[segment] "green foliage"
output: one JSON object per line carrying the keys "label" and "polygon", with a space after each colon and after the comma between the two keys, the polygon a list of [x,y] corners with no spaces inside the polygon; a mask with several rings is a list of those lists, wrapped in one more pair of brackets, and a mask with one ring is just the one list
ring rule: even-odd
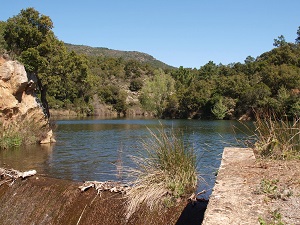
{"label": "green foliage", "polygon": [[6,48],[6,43],[4,37],[4,32],[6,24],[6,22],[2,21],[0,21],[0,54],[4,53]]}
{"label": "green foliage", "polygon": [[179,108],[181,111],[180,113],[183,117],[192,118],[199,116],[196,114],[201,114],[203,109],[209,101],[212,96],[212,90],[210,89],[214,88],[214,84],[212,82],[204,80],[194,80],[189,87],[186,88],[181,90],[181,93],[179,93]]}
{"label": "green foliage", "polygon": [[142,89],[143,85],[143,80],[140,78],[137,78],[133,79],[130,83],[129,90],[132,91],[138,91]]}
{"label": "green foliage", "polygon": [[280,210],[273,210],[275,211],[271,212],[271,219],[267,221],[260,217],[259,216],[258,220],[260,224],[261,225],[282,225],[286,224],[282,221],[282,216],[280,212],[278,211]]}
{"label": "green foliage", "polygon": [[280,47],[286,45],[287,43],[285,40],[284,36],[282,35],[281,35],[277,38],[279,39],[274,39],[274,41],[273,45],[276,47]]}
{"label": "green foliage", "polygon": [[119,114],[122,113],[126,114],[126,109],[127,107],[126,102],[126,98],[127,96],[125,92],[121,90],[120,89],[118,86],[112,85],[108,85],[110,86],[102,87],[99,91],[99,96],[101,97],[102,101],[106,103],[106,104],[113,105],[113,107]]}
{"label": "green foliage", "polygon": [[53,24],[50,18],[41,14],[33,8],[27,8],[26,10],[22,10],[18,15],[8,19],[4,33],[4,38],[7,44],[8,50],[18,55],[30,48],[35,48],[44,42],[48,35],[54,35],[51,31]]}
{"label": "green foliage", "polygon": [[4,38],[7,44],[7,49],[21,61],[25,66],[27,73],[36,75],[38,89],[41,95],[41,100],[45,109],[49,108],[46,96],[47,91],[50,96],[51,102],[50,106],[56,108],[61,107],[63,102],[70,102],[73,104],[81,98],[88,99],[89,91],[91,86],[88,82],[89,73],[88,62],[85,57],[78,55],[73,52],[67,52],[66,48],[62,42],[57,39],[52,31],[53,25],[51,19],[32,8],[27,8],[26,10],[22,10],[18,15],[8,19],[4,32]]}
{"label": "green foliage", "polygon": [[212,109],[212,112],[216,119],[221,120],[225,117],[228,110],[226,106],[223,103],[222,99],[220,97],[219,101],[217,101]]}
{"label": "green foliage", "polygon": [[297,38],[295,39],[295,43],[298,44],[300,44],[300,27],[299,25],[297,32]]}
{"label": "green foliage", "polygon": [[279,180],[271,180],[263,179],[260,184],[260,186],[256,192],[258,194],[266,194],[274,196],[278,195],[277,194],[277,182],[278,184]]}
{"label": "green foliage", "polygon": [[0,145],[0,149],[6,149],[14,147],[17,147],[21,145],[22,143],[22,138],[19,133],[12,130],[13,129],[9,129],[5,130],[2,126],[1,132]]}
{"label": "green foliage", "polygon": [[169,100],[174,92],[175,92],[175,84],[174,80],[169,74],[165,74],[162,70],[156,70],[153,79],[148,80],[144,85],[141,91],[140,101],[142,105],[142,106],[146,111],[153,112],[155,116],[160,117],[162,116],[168,105]]}
{"label": "green foliage", "polygon": [[8,148],[21,146],[23,144],[30,144],[37,143],[43,139],[48,131],[49,131],[49,128],[45,126],[41,128],[37,126],[36,125],[37,121],[34,121],[34,118],[22,118],[21,121],[16,121],[4,126],[5,125],[1,124],[0,133],[0,149],[8,149]]}
{"label": "green foliage", "polygon": [[[12,58],[21,60],[30,76],[34,75],[38,78],[37,87],[45,107],[49,104],[45,102],[47,92],[50,108],[68,108],[81,112],[91,112],[93,107],[90,103],[93,98],[101,99],[103,103],[110,104],[120,113],[125,113],[126,109],[132,105],[140,105],[146,110],[152,112],[156,117],[173,118],[238,118],[252,111],[271,109],[277,113],[287,115],[289,119],[300,116],[300,44],[300,26],[297,31],[296,43],[288,43],[282,35],[274,40],[275,48],[255,58],[248,56],[243,63],[232,63],[228,65],[216,64],[211,61],[197,69],[179,67],[175,68],[169,66],[144,53],[112,50],[105,48],[96,48],[80,45],[65,44],[57,39],[52,31],[53,23],[49,17],[41,14],[33,8],[28,8],[4,22],[0,20],[0,53],[9,52]],[[126,99],[137,98],[127,104]]]}

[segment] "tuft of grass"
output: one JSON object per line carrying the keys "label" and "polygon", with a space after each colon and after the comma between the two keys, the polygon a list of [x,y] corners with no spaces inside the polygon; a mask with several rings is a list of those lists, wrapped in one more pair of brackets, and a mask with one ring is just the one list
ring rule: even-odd
{"label": "tuft of grass", "polygon": [[[248,140],[244,143],[249,147],[253,147],[257,155],[263,158],[278,159],[291,159],[300,158],[300,118],[292,118],[294,119],[289,121],[287,117],[280,117],[274,113],[269,111],[267,113],[266,111],[260,112],[254,111],[255,119],[254,123],[255,129],[252,135],[249,136]],[[246,126],[246,127],[249,132],[250,128]]]}
{"label": "tuft of grass", "polygon": [[294,118],[294,120],[290,121],[286,118],[280,118],[273,113],[265,113],[261,115],[256,114],[256,121],[255,123],[258,140],[255,144],[255,148],[262,157],[272,158],[277,159],[288,159],[298,157],[300,156],[300,124],[299,118]]}
{"label": "tuft of grass", "polygon": [[149,129],[150,139],[142,141],[143,150],[138,157],[133,157],[133,160],[136,165],[136,168],[131,168],[129,173],[133,178],[132,187],[127,193],[127,204],[126,217],[127,219],[143,205],[147,206],[151,210],[160,208],[162,206],[169,206],[175,203],[177,199],[190,194],[196,190],[198,180],[197,165],[197,158],[193,148],[185,144],[183,137],[183,135],[172,130],[167,131],[162,127],[155,132]]}
{"label": "tuft of grass", "polygon": [[7,125],[1,124],[0,133],[0,149],[7,149],[9,148],[21,146],[23,144],[32,144],[37,143],[41,140],[46,137],[47,132],[51,129],[48,124],[46,124],[42,127],[40,127],[39,121],[35,121],[34,119],[30,118],[24,118],[16,121],[12,121],[8,124]]}
{"label": "tuft of grass", "polygon": [[265,194],[270,197],[275,199],[279,197],[280,195],[278,190],[277,183],[280,181],[278,180],[274,180],[262,179],[260,183],[260,185],[254,193],[257,194]]}
{"label": "tuft of grass", "polygon": [[269,221],[267,221],[261,217],[258,218],[258,220],[260,224],[261,225],[282,225],[286,224],[282,221],[282,216],[278,209],[270,213],[271,215],[271,220]]}
{"label": "tuft of grass", "polygon": [[15,131],[14,126],[12,126],[4,127],[3,124],[0,124],[1,125],[0,132],[0,149],[9,149],[7,148],[17,147],[21,145],[22,143],[22,139],[21,135],[17,132]]}

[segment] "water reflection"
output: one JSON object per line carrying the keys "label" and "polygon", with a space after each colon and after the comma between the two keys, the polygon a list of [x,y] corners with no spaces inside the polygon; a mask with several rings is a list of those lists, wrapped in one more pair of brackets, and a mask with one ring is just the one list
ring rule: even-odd
{"label": "water reflection", "polygon": [[[189,120],[162,120],[160,121],[151,119],[147,120],[135,119],[99,119],[77,120],[57,120],[58,129],[55,131],[57,143],[53,145],[36,145],[7,150],[0,151],[0,166],[22,170],[36,169],[39,174],[45,174],[52,177],[75,180],[117,180],[117,165],[121,160],[123,166],[133,166],[130,156],[135,154],[141,147],[141,140],[149,137],[149,132],[147,128],[154,130],[162,124],[166,128],[180,129],[183,133],[186,141],[192,144],[199,157],[198,169],[201,174],[207,181],[209,188],[213,186],[215,177],[213,177],[219,166],[222,152],[224,147],[238,145],[236,138],[243,138],[243,126],[235,121],[211,121]],[[233,132],[233,126],[239,127],[242,131]],[[207,189],[207,187],[198,187],[203,188]]]}
{"label": "water reflection", "polygon": [[38,169],[40,174],[42,174],[45,172],[44,169],[45,165],[49,159],[51,160],[53,150],[54,146],[53,144],[47,144],[43,145],[37,145],[23,146],[16,148],[1,150],[0,153],[0,165],[1,167],[17,169],[18,170],[25,170]]}

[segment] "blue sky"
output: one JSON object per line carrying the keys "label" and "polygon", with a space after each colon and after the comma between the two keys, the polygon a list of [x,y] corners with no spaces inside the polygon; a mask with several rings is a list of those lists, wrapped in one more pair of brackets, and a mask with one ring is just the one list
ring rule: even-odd
{"label": "blue sky", "polygon": [[246,57],[250,55],[256,57],[264,52],[272,49],[274,39],[283,34],[287,42],[295,42],[297,29],[300,25],[300,0],[189,0],[87,0],[83,1],[65,0],[11,0],[9,1],[1,1],[0,8],[0,20],[6,21],[10,17],[18,14],[20,10],[29,7],[33,7],[41,13],[50,17],[54,24],[54,32],[58,39],[68,43],[87,45],[95,47],[106,47],[112,49],[131,51],[138,51],[147,53],[159,60],[176,67],[182,66],[186,67],[199,68],[211,60],[218,64],[227,64],[237,62],[243,62]]}

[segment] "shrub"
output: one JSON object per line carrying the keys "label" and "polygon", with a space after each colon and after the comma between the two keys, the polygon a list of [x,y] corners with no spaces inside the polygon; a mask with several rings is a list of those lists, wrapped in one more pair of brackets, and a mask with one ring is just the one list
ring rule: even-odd
{"label": "shrub", "polygon": [[133,79],[130,83],[129,90],[134,92],[137,91],[141,90],[141,89],[143,86],[143,80],[140,78],[137,78]]}
{"label": "shrub", "polygon": [[197,165],[197,159],[193,148],[185,145],[182,134],[175,133],[174,130],[170,130],[169,132],[163,128],[158,129],[156,133],[151,130],[149,130],[151,138],[142,142],[144,151],[142,151],[138,157],[132,157],[137,167],[129,170],[129,174],[135,179],[132,183],[132,187],[127,194],[127,208],[126,217],[127,219],[143,205],[145,205],[151,209],[157,208],[165,205],[169,205],[178,198],[188,195],[195,191],[198,180]]}

